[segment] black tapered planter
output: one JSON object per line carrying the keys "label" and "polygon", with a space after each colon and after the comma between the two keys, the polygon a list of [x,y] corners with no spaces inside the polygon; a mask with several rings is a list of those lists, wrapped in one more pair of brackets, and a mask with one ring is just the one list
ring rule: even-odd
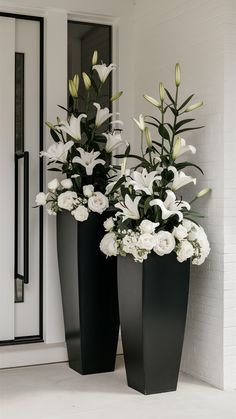
{"label": "black tapered planter", "polygon": [[162,257],[152,253],[143,263],[135,262],[131,256],[118,257],[118,288],[121,330],[128,386],[145,394],[151,394],[172,391],[176,390],[180,365],[186,319],[189,285],[189,276],[190,264],[189,260],[182,263],[178,262],[174,253]]}
{"label": "black tapered planter", "polygon": [[92,374],[113,371],[115,367],[116,354],[119,326],[119,318],[117,288],[117,258],[106,258],[99,249],[99,244],[104,234],[103,222],[108,217],[107,213],[101,215],[91,212],[87,221],[77,222],[69,212],[60,212],[57,217],[57,236],[58,258],[65,328],[66,340],[70,367],[81,374]]}

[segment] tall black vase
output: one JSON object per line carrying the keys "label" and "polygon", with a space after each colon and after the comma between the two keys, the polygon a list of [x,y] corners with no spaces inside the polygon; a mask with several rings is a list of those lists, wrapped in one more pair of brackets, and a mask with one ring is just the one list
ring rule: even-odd
{"label": "tall black vase", "polygon": [[65,328],[66,340],[70,367],[81,374],[92,374],[113,371],[115,367],[116,354],[119,326],[119,318],[117,288],[117,258],[106,258],[99,249],[99,243],[104,235],[103,222],[107,218],[107,214],[90,213],[88,220],[78,223],[69,212],[60,212],[57,217],[57,236],[58,258]]}
{"label": "tall black vase", "polygon": [[152,253],[143,263],[135,262],[131,256],[118,257],[118,288],[121,328],[123,347],[128,385],[133,388],[145,394],[161,393],[176,390],[180,365],[186,319],[189,285],[189,273],[190,265],[189,260],[182,263],[178,262],[174,253],[162,257]]}

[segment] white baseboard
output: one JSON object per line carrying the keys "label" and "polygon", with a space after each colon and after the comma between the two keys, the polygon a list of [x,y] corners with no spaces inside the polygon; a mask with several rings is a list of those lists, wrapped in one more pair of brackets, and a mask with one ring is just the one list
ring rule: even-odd
{"label": "white baseboard", "polygon": [[8,368],[41,364],[53,363],[60,362],[64,362],[68,360],[66,345],[63,341],[63,343],[48,344],[44,343],[39,343],[20,345],[16,345],[0,347],[0,368]]}
{"label": "white baseboard", "polygon": [[[40,343],[6,346],[0,347],[0,369],[5,368],[11,368],[18,367],[51,363],[64,362],[68,361],[67,351],[65,342],[52,344]],[[122,344],[120,336],[119,337],[117,352],[118,355],[123,354]]]}

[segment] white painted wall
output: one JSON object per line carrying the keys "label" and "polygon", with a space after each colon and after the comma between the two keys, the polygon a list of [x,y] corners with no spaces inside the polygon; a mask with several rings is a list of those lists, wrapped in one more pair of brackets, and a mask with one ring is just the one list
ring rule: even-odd
{"label": "white painted wall", "polygon": [[206,228],[211,244],[212,250],[208,260],[201,268],[192,268],[188,317],[182,363],[183,370],[221,388],[236,388],[236,314],[235,282],[236,264],[235,213],[236,199],[231,197],[235,192],[234,180],[235,176],[235,128],[234,124],[235,92],[234,82],[236,57],[235,46],[235,2],[217,0],[205,1],[167,0],[163,1],[149,0],[145,1],[137,0],[135,10],[135,113],[149,113],[154,110],[142,100],[142,94],[146,93],[154,96],[158,94],[158,81],[162,81],[169,86],[174,86],[174,66],[176,62],[181,62],[183,83],[182,96],[196,92],[196,101],[204,99],[205,104],[204,109],[196,111],[197,123],[206,126],[204,130],[186,136],[190,143],[197,146],[197,154],[194,159],[203,169],[205,173],[204,179],[197,173],[198,191],[204,186],[210,186],[214,189],[211,198],[198,203],[198,208],[207,216],[203,223]]}

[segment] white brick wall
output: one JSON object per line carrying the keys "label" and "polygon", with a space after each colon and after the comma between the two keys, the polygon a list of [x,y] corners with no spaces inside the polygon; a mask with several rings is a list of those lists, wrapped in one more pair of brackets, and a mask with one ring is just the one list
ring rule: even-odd
{"label": "white brick wall", "polygon": [[236,87],[235,83],[236,65],[236,5],[234,0],[228,0],[226,3],[224,29],[224,122],[224,147],[225,151],[224,156],[225,175],[224,184],[224,279],[224,388],[236,387],[236,239],[235,235],[236,225],[236,200],[235,196],[236,188],[235,182],[236,170],[235,160],[236,146],[235,107],[236,99]]}
{"label": "white brick wall", "polygon": [[174,87],[174,66],[177,61],[181,63],[183,84],[181,88],[183,97],[196,91],[196,101],[203,99],[205,104],[204,109],[196,111],[197,125],[205,125],[205,129],[186,136],[190,144],[196,145],[197,153],[194,159],[203,169],[205,173],[204,177],[194,171],[198,181],[196,191],[205,186],[211,186],[213,191],[210,199],[204,199],[195,206],[207,216],[202,223],[206,228],[211,244],[212,251],[208,260],[202,267],[192,269],[188,315],[182,363],[183,370],[221,388],[236,388],[236,288],[235,284],[236,266],[236,236],[235,232],[236,222],[236,198],[232,199],[232,193],[235,197],[236,187],[233,178],[236,165],[234,161],[236,155],[234,151],[236,138],[234,99],[235,95],[234,78],[236,74],[236,25],[236,19],[231,10],[236,6],[234,1],[212,0],[165,0],[165,2],[158,0],[137,0],[135,10],[135,114],[153,112],[153,108],[143,101],[142,93],[158,96],[158,83],[161,79],[166,85]]}

